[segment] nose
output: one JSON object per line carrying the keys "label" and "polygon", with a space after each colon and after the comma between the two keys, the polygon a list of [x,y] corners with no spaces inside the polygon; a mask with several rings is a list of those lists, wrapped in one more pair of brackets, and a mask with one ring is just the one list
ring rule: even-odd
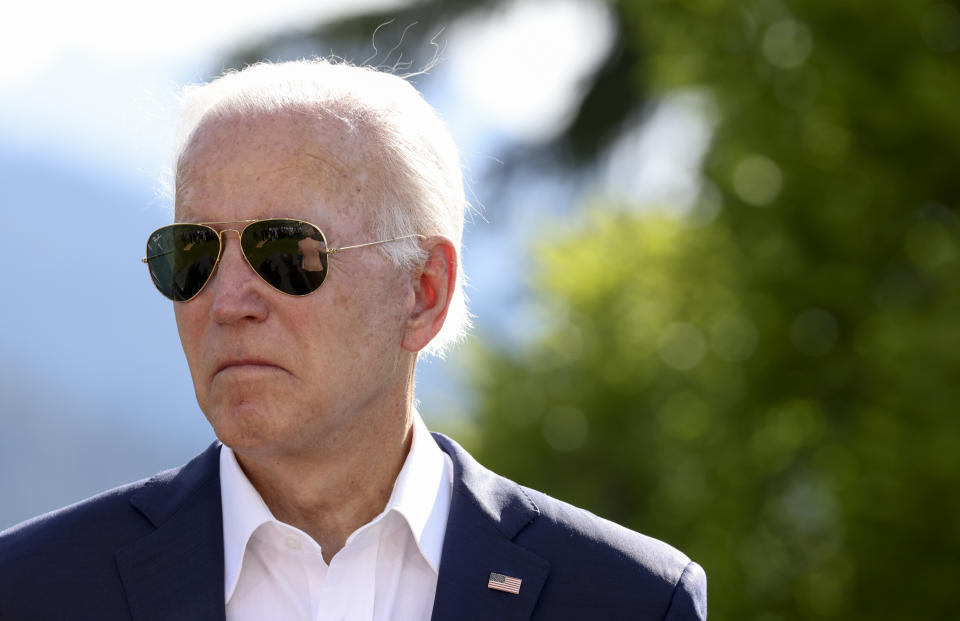
{"label": "nose", "polygon": [[263,294],[263,287],[267,285],[254,271],[243,256],[241,251],[238,232],[224,229],[221,233],[221,241],[223,248],[217,270],[207,288],[212,287],[213,298],[210,309],[211,318],[219,324],[232,324],[243,320],[262,321],[270,314],[266,298]]}

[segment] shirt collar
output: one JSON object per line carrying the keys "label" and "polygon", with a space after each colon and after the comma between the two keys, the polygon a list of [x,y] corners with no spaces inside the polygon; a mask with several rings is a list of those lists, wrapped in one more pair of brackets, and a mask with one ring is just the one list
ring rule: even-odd
{"label": "shirt collar", "polygon": [[[422,555],[434,572],[438,574],[443,542],[452,493],[452,461],[443,452],[432,438],[418,412],[413,410],[413,436],[411,446],[383,512],[371,521],[371,526],[393,512],[402,516]],[[229,601],[236,587],[248,542],[258,527],[265,523],[278,522],[240,467],[232,450],[224,444],[220,454],[220,471],[224,548],[225,601]]]}
{"label": "shirt collar", "polygon": [[237,584],[247,543],[257,528],[264,523],[275,521],[274,517],[267,506],[241,469],[232,450],[224,444],[221,449],[219,460],[224,544],[224,561],[225,601],[229,601]]}
{"label": "shirt collar", "polygon": [[413,411],[413,435],[411,448],[396,481],[390,498],[383,513],[395,512],[404,518],[424,558],[435,573],[439,572],[440,559],[452,492],[452,463],[435,442],[418,413]]}

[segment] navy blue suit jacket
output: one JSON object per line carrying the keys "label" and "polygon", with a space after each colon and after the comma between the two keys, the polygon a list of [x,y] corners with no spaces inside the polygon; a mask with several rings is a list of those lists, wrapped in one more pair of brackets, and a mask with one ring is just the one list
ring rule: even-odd
{"label": "navy blue suit jacket", "polygon": [[[435,621],[610,619],[690,620],[706,618],[706,581],[702,569],[674,548],[503,478],[481,466],[452,440],[435,433],[437,443],[454,461],[454,489],[443,549],[433,613]],[[224,619],[223,546],[219,473],[219,443],[215,443],[188,464],[18,525],[0,534],[0,621],[55,620],[215,621]],[[522,579],[517,595],[487,588],[491,571]]]}

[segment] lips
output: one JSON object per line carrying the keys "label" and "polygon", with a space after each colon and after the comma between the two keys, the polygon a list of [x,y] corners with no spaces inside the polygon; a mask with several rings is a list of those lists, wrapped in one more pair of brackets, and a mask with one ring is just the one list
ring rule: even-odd
{"label": "lips", "polygon": [[214,375],[217,375],[224,371],[234,369],[254,369],[258,368],[265,369],[273,369],[285,371],[284,368],[268,360],[257,358],[240,358],[236,359],[232,359],[222,362],[217,368]]}

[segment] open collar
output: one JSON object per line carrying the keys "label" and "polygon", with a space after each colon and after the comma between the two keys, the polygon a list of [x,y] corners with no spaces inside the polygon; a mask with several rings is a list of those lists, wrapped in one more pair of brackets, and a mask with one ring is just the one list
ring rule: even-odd
{"label": "open collar", "polygon": [[[452,463],[434,441],[418,413],[413,411],[413,434],[411,447],[394,484],[391,495],[383,511],[370,522],[362,526],[347,539],[347,545],[361,532],[396,514],[407,527],[421,554],[434,573],[438,573],[452,492]],[[229,601],[238,582],[248,544],[255,531],[264,523],[279,522],[241,469],[232,450],[224,445],[219,459],[224,549],[224,601]]]}
{"label": "open collar", "polygon": [[[183,621],[221,621],[225,618],[224,597],[224,548],[219,469],[220,444],[215,442],[203,453],[182,468],[158,475],[133,496],[130,503],[154,525],[156,531],[118,550],[116,560],[133,618],[138,621],[156,621],[174,618]],[[435,433],[434,440],[453,462],[453,490],[442,548],[438,581],[432,619],[436,621],[498,618],[511,621],[529,620],[549,571],[549,562],[512,541],[539,516],[539,509],[517,484],[487,470],[449,438]],[[522,586],[516,596],[486,587],[492,572],[522,579]]]}

